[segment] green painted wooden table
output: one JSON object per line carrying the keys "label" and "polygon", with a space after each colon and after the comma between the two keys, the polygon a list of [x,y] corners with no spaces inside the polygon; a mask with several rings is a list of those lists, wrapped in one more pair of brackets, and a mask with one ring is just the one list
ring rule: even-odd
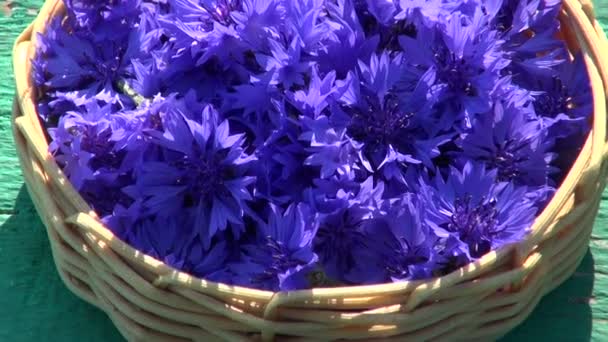
{"label": "green painted wooden table", "polygon": [[[23,183],[13,143],[10,125],[11,105],[14,89],[11,61],[11,50],[14,39],[33,19],[43,0],[0,0],[0,341],[77,341],[104,342],[123,341],[105,314],[79,300],[64,287],[56,273],[46,235]],[[506,337],[504,341],[540,340],[553,341],[608,341],[608,192],[606,190],[595,226],[589,252],[572,278],[547,296],[543,300],[527,321]],[[608,31],[608,0],[595,0],[596,8],[604,26]]]}

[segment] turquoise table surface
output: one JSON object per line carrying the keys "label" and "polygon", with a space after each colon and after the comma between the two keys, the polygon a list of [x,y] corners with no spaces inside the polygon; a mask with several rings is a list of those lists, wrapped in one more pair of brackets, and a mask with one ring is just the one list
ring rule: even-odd
{"label": "turquoise table surface", "polygon": [[[34,18],[43,0],[0,0],[0,342],[43,341],[69,341],[106,342],[123,341],[121,336],[104,313],[79,300],[65,288],[55,270],[46,234],[24,185],[13,143],[10,124],[11,106],[14,89],[11,56],[12,45],[16,37]],[[587,255],[574,275],[560,287],[545,297],[527,320],[506,337],[502,341],[608,341],[608,191],[605,191]],[[608,31],[608,0],[595,0],[598,16]]]}

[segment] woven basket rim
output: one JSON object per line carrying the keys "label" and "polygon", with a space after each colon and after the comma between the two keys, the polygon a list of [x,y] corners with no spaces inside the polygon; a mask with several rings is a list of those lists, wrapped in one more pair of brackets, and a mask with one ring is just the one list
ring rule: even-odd
{"label": "woven basket rim", "polygon": [[[606,159],[606,134],[605,85],[601,82],[591,82],[594,102],[593,126],[579,155],[569,171],[565,179],[543,211],[538,214],[527,236],[521,241],[490,252],[479,259],[443,276],[423,280],[367,285],[344,286],[290,291],[273,292],[209,281],[194,276],[174,268],[157,259],[137,250],[124,242],[98,220],[93,210],[87,205],[88,210],[68,219],[72,223],[96,234],[98,238],[107,243],[121,256],[132,255],[129,260],[147,269],[155,270],[159,277],[155,285],[166,286],[175,281],[182,283],[197,284],[225,294],[237,294],[278,302],[297,299],[325,297],[344,297],[356,294],[381,294],[399,292],[407,289],[425,291],[442,286],[473,278],[487,266],[509,257],[514,252],[521,257],[514,263],[523,264],[531,255],[535,245],[540,242],[544,231],[548,228],[566,202],[568,195],[572,193],[574,188],[584,177],[582,170],[587,166],[599,168],[602,161]],[[13,54],[15,59],[20,58],[16,53],[19,44],[28,41],[33,42],[27,58],[32,60],[37,35],[45,31],[45,23],[54,16],[63,15],[65,9],[62,0],[47,0],[42,8],[38,17],[21,35],[15,43]],[[22,115],[32,114],[37,114],[34,96],[36,90],[30,73],[26,84],[17,84],[18,99]],[[589,54],[589,50],[597,47],[586,44],[583,34],[589,34],[589,29],[586,25],[582,33],[577,32],[577,37],[586,60],[587,72],[592,80],[599,78],[598,64],[604,64],[603,70],[608,70],[606,66],[608,60],[593,61]],[[581,17],[579,11],[583,11],[579,0],[564,0],[564,15],[573,18]],[[78,201],[84,201],[69,182],[65,185],[79,196]],[[15,73],[22,72],[18,68],[26,65],[14,62]],[[43,147],[48,151],[48,142],[45,138]],[[597,25],[597,21],[587,26]],[[39,129],[43,129],[38,120]]]}

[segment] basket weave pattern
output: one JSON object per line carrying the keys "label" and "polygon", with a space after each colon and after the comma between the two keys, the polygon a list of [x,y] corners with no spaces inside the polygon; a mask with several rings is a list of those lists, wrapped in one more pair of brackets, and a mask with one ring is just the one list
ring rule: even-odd
{"label": "basket weave pattern", "polygon": [[608,44],[601,28],[594,18],[590,0],[564,0],[564,8],[561,14],[562,34],[572,53],[582,50],[592,83],[594,103],[593,128],[574,166],[548,206],[538,217],[526,241],[488,254],[476,262],[446,276],[430,280],[379,285],[307,290],[284,293],[274,293],[219,284],[189,276],[135,250],[117,238],[99,222],[96,215],[69,182],[48,151],[48,144],[36,112],[36,93],[31,76],[31,59],[35,51],[37,33],[44,31],[49,18],[65,13],[60,0],[48,0],[34,23],[18,38],[14,48],[14,62],[17,90],[13,111],[13,132],[27,188],[46,227],[57,269],[66,286],[79,297],[106,312],[125,338],[131,341],[210,341],[291,340],[304,341],[385,338],[401,341],[453,340],[494,340],[525,320],[543,295],[559,285],[573,273],[585,254],[608,171],[608,149],[606,143],[606,90],[608,86]]}

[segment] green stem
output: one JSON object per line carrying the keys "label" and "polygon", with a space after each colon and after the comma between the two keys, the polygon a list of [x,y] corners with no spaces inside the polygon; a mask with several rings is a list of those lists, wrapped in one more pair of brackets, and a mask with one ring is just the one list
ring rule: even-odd
{"label": "green stem", "polygon": [[141,95],[128,85],[126,81],[122,80],[121,80],[117,83],[118,87],[124,95],[128,96],[135,102],[137,106],[139,106],[146,101],[149,101],[149,99]]}

